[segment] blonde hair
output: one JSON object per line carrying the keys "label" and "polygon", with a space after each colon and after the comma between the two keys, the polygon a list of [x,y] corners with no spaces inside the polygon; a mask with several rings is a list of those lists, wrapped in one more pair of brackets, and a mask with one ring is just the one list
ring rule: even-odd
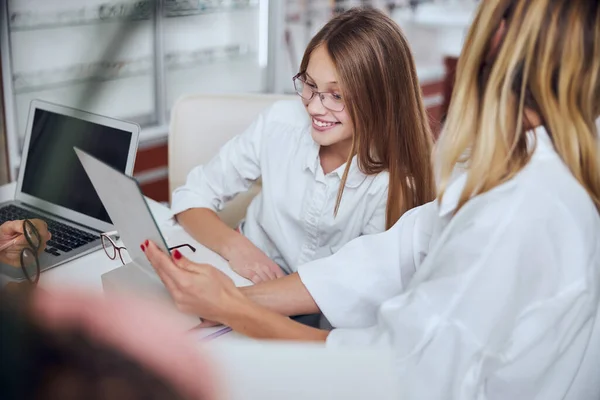
{"label": "blonde hair", "polygon": [[[440,183],[438,197],[442,198],[450,180],[454,168],[460,165],[468,170],[467,182],[459,200],[457,210],[471,198],[490,190],[515,176],[529,161],[532,150],[527,147],[525,131],[531,127],[525,116],[525,110],[530,109],[539,115],[552,140],[556,150],[573,175],[585,189],[600,211],[600,146],[595,120],[600,114],[600,2],[587,0],[487,0],[482,2],[469,32],[457,69],[457,79],[444,132],[438,142]],[[504,31],[503,38],[497,47],[492,44],[494,36],[500,28]]]}
{"label": "blonde hair", "polygon": [[435,199],[435,187],[430,159],[433,143],[429,122],[423,103],[414,61],[408,44],[398,25],[381,12],[367,8],[353,8],[330,20],[315,36],[308,45],[301,62],[300,73],[305,73],[312,53],[318,46],[325,46],[336,67],[341,89],[354,129],[353,142],[338,194],[335,211],[339,208],[352,157],[357,154],[359,168],[366,174],[376,174],[387,169],[389,173],[389,184],[386,214],[386,229],[392,226],[405,211]]}

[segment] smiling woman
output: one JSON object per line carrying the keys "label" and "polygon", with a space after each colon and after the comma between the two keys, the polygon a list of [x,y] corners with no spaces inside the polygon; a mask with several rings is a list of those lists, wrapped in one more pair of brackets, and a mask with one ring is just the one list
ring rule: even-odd
{"label": "smiling woman", "polygon": [[[321,158],[340,156],[349,160],[356,154],[361,170],[368,174],[376,174],[382,171],[388,171],[390,175],[386,214],[386,229],[392,226],[404,212],[433,198],[433,183],[427,154],[431,143],[431,136],[418,82],[414,61],[405,37],[395,23],[386,18],[381,20],[376,29],[372,26],[381,15],[375,12],[360,21],[353,17],[353,9],[324,27],[309,43],[301,63],[299,76],[314,90],[328,90],[329,97],[320,93],[321,103],[330,113],[320,114],[321,110],[312,106],[313,102],[304,100],[308,111],[313,118],[313,139],[321,145]],[[334,125],[327,130],[337,131],[328,138],[314,133],[330,122],[339,122],[340,126]],[[345,105],[341,113],[326,107],[323,99]],[[344,188],[341,184],[338,194],[336,206],[337,211]],[[343,147],[351,144],[349,153],[344,153]],[[345,176],[351,163],[346,163]],[[339,146],[343,151],[336,151]]]}
{"label": "smiling woman", "polygon": [[[189,175],[186,185],[174,191],[172,210],[178,222],[197,240],[228,260],[234,270],[255,283],[278,278],[296,271],[297,265],[330,255],[349,241],[359,236],[381,232],[393,225],[407,210],[432,200],[434,196],[432,171],[429,163],[432,141],[428,118],[424,108],[413,59],[406,41],[398,26],[383,14],[372,9],[353,9],[331,20],[309,43],[301,63],[300,70],[293,80],[300,101],[282,101],[265,110],[245,132],[228,142],[208,164],[196,167]],[[228,228],[216,215],[233,196],[245,191],[259,178],[263,179],[262,191],[249,206],[245,221],[235,230]]]}

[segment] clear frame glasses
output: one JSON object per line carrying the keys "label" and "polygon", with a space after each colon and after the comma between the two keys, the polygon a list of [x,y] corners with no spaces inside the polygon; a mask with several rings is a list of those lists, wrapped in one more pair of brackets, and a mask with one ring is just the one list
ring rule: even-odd
{"label": "clear frame glasses", "polygon": [[[117,255],[122,263],[125,264],[122,254],[123,250],[127,251],[126,247],[118,246],[114,239],[110,236],[116,236],[118,232],[115,231],[111,232],[101,233],[100,236],[103,248],[105,253],[109,259],[114,260],[116,259]],[[196,252],[196,248],[189,244],[182,244],[173,247],[169,247],[169,251],[185,247],[189,248],[192,252]]]}
{"label": "clear frame glasses", "polygon": [[301,72],[293,77],[293,80],[295,91],[301,98],[307,102],[311,101],[316,94],[319,98],[323,106],[329,110],[335,112],[342,112],[345,108],[345,103],[340,95],[330,92],[318,92],[306,82]]}

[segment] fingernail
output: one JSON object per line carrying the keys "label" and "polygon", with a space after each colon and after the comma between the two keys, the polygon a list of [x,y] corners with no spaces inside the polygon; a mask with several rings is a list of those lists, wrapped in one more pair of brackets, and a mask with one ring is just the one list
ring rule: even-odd
{"label": "fingernail", "polygon": [[181,253],[176,248],[173,253],[173,257],[177,260],[181,259],[182,257]]}
{"label": "fingernail", "polygon": [[147,239],[144,244],[145,244],[146,248],[147,247],[149,246],[149,242]]}
{"label": "fingernail", "polygon": [[141,250],[145,252],[145,247],[143,243],[140,247],[141,247]]}

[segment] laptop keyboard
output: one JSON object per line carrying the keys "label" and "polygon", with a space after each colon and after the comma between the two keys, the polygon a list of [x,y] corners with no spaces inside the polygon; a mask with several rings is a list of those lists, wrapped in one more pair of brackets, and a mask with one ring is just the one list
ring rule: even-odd
{"label": "laptop keyboard", "polygon": [[48,225],[48,229],[52,235],[51,239],[47,244],[46,253],[56,256],[61,256],[60,252],[67,253],[86,244],[98,239],[98,237],[83,231],[45,217],[33,212],[14,205],[10,205],[0,208],[0,224],[12,220],[35,219],[35,218],[44,220]]}

